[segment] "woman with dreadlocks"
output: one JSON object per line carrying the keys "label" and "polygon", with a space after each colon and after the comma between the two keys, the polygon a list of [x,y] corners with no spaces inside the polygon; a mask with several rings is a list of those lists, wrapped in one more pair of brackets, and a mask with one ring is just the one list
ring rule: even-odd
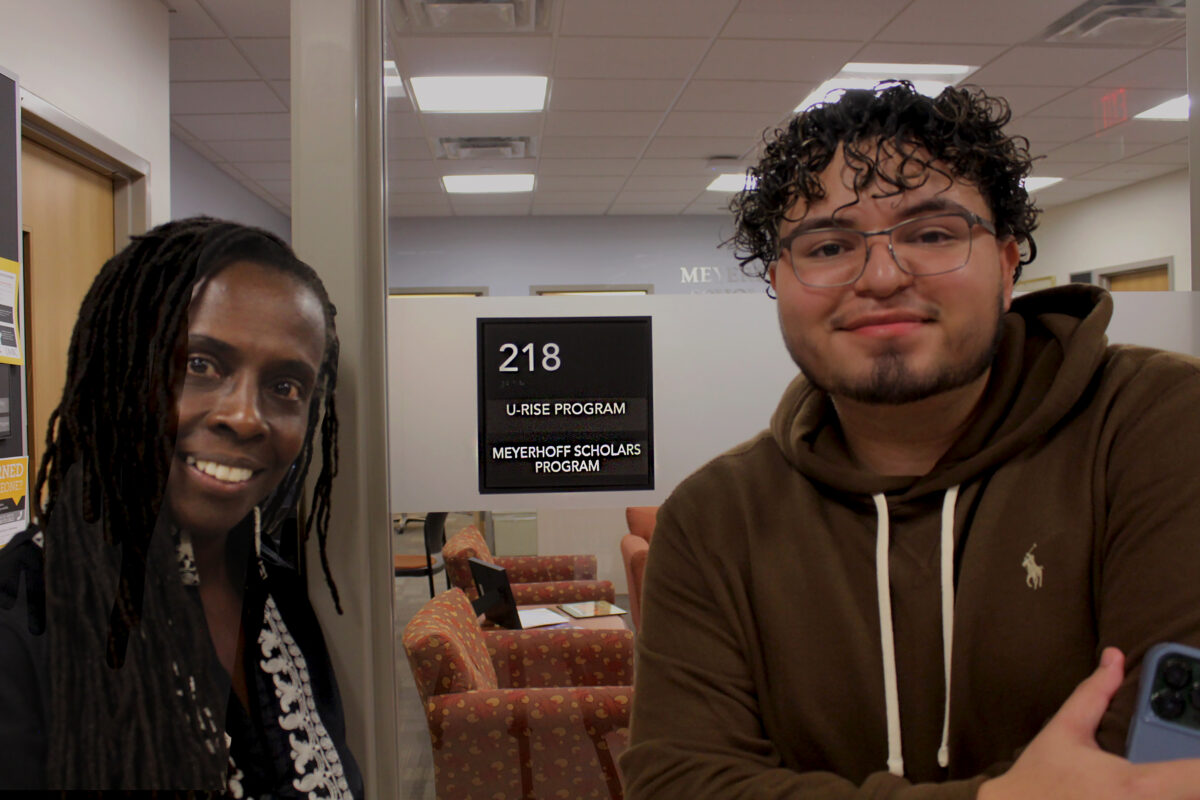
{"label": "woman with dreadlocks", "polygon": [[325,552],[331,480],[336,470],[335,384],[339,356],[333,307],[317,275],[272,234],[232,223],[197,217],[160,226],[134,241],[105,264],[85,298],[71,341],[66,388],[52,419],[34,493],[37,523],[0,551],[0,787],[209,789],[232,796],[362,797],[362,778],[345,743],[341,703],[324,641],[300,575],[279,553],[280,534],[319,447],[321,456],[305,533],[316,529],[327,584],[341,612]]}

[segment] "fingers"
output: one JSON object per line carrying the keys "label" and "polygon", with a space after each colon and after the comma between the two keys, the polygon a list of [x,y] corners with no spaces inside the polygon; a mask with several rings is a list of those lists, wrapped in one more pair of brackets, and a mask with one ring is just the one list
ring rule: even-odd
{"label": "fingers", "polygon": [[1124,656],[1118,648],[1110,647],[1103,651],[1100,664],[1090,676],[1080,683],[1055,716],[1054,722],[1067,725],[1074,733],[1086,735],[1088,741],[1094,743],[1095,731],[1113,695],[1120,686],[1124,676]]}
{"label": "fingers", "polygon": [[1133,765],[1137,778],[1132,782],[1141,792],[1140,796],[1161,800],[1200,800],[1200,759],[1183,760],[1137,765]]}

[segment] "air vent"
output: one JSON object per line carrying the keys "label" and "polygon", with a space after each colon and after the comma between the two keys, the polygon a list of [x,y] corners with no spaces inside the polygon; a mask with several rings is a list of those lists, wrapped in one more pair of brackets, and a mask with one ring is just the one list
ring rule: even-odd
{"label": "air vent", "polygon": [[406,27],[424,32],[441,33],[510,33],[532,32],[547,29],[549,15],[547,11],[550,0],[401,0],[406,19]]}
{"label": "air vent", "polygon": [[455,160],[490,159],[516,159],[532,157],[533,153],[531,137],[458,137],[458,138],[438,138],[438,158]]}
{"label": "air vent", "polygon": [[1185,33],[1185,0],[1090,0],[1051,25],[1042,36],[1044,42],[1058,43],[1149,46],[1167,41]]}

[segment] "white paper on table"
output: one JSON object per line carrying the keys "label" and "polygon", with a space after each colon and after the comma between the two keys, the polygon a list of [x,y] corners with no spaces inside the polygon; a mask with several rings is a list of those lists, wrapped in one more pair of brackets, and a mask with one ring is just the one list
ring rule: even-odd
{"label": "white paper on table", "polygon": [[570,622],[570,619],[548,608],[536,608],[532,609],[518,609],[518,615],[523,628],[527,629]]}

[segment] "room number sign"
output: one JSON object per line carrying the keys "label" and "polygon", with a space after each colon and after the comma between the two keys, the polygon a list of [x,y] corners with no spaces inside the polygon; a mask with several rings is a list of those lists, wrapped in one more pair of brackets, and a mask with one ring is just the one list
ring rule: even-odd
{"label": "room number sign", "polygon": [[477,322],[479,417],[479,477],[481,493],[653,489],[651,322],[650,317],[547,317],[543,318],[480,318]]}

